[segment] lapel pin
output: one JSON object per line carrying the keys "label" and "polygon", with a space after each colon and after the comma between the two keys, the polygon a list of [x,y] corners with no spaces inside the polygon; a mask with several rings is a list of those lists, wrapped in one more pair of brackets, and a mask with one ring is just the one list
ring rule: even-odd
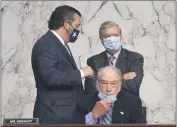
{"label": "lapel pin", "polygon": [[120,114],[124,115],[124,112],[121,111]]}

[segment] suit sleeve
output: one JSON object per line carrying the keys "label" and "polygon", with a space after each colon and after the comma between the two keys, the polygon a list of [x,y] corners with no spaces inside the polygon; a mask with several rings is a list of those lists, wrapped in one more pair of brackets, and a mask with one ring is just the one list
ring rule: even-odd
{"label": "suit sleeve", "polygon": [[[50,45],[49,46],[45,46],[38,48],[38,50],[36,56],[36,61],[37,71],[38,71],[40,76],[43,80],[47,86],[49,88],[64,85],[74,85],[80,83],[81,83],[81,75],[79,70],[74,70],[62,71],[57,69],[57,66],[61,66],[59,65],[64,63],[61,62],[63,62],[62,60],[60,61],[57,60],[61,58],[57,58],[60,57],[56,55],[56,52],[55,47],[54,47]],[[66,67],[67,69],[67,66]]]}
{"label": "suit sleeve", "polygon": [[130,63],[128,72],[134,72],[136,73],[136,77],[134,79],[128,80],[124,80],[123,78],[122,82],[123,86],[122,84],[122,89],[130,93],[135,95],[139,95],[139,91],[140,85],[142,81],[144,74],[143,66],[144,62],[144,60],[143,56],[139,55],[141,56],[138,57]]}
{"label": "suit sleeve", "polygon": [[146,124],[147,123],[143,120],[144,116],[143,118],[142,108],[142,104],[140,99],[137,99],[137,101],[133,101],[134,105],[134,109],[133,107],[132,112],[130,118],[130,123],[137,124],[144,124],[142,123]]}
{"label": "suit sleeve", "polygon": [[97,75],[94,64],[93,60],[90,58],[88,59],[87,60],[87,65],[91,67],[92,68],[94,72],[94,76],[91,78],[87,78],[89,77],[85,78],[85,93],[87,94],[91,94],[96,92],[96,80],[95,82],[96,78],[96,74]]}

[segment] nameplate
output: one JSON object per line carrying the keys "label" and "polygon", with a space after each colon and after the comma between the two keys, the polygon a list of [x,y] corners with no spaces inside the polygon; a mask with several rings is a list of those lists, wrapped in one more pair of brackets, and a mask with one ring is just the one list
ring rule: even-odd
{"label": "nameplate", "polygon": [[7,124],[9,125],[16,124],[39,124],[39,122],[38,118],[5,118],[3,122],[4,125],[8,125]]}

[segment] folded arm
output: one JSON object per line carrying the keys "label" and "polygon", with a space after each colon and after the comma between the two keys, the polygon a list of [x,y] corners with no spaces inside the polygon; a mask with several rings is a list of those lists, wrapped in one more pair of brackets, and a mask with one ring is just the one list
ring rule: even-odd
{"label": "folded arm", "polygon": [[130,66],[128,71],[130,72],[134,72],[136,73],[136,77],[132,78],[134,79],[129,79],[127,80],[128,79],[123,79],[122,82],[123,86],[122,84],[122,89],[126,91],[135,95],[139,95],[139,91],[140,85],[142,81],[144,75],[143,66],[144,62],[144,58],[142,56],[138,58],[131,62],[129,66]]}

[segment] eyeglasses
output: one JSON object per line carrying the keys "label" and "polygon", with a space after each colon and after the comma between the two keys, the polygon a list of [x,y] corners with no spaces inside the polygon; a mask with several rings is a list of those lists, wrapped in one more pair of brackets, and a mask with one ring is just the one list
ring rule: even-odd
{"label": "eyeglasses", "polygon": [[104,80],[100,80],[98,81],[101,86],[103,87],[107,87],[109,85],[113,88],[118,87],[118,83],[119,85],[120,81],[114,81],[110,82],[110,83]]}

